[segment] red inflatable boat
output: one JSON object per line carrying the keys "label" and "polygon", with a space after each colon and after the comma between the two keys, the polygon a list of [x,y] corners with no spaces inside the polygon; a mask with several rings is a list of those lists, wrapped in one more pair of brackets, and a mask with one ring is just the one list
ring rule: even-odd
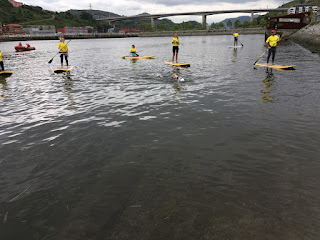
{"label": "red inflatable boat", "polygon": [[36,50],[35,49],[35,47],[27,46],[28,47],[24,46],[15,46],[15,50],[19,52],[26,51]]}

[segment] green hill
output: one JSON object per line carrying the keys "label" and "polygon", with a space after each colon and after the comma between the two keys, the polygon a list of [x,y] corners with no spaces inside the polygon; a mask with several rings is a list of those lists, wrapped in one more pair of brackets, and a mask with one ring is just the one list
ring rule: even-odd
{"label": "green hill", "polygon": [[320,6],[320,0],[295,0],[288,3],[284,4],[283,5],[279,7],[282,8],[289,8],[294,6],[303,4],[306,5],[313,5]]}
{"label": "green hill", "polygon": [[33,25],[55,25],[58,29],[66,26],[71,27],[90,26],[98,28],[110,28],[109,24],[100,22],[94,19],[92,15],[83,13],[78,16],[74,15],[70,11],[62,12],[51,12],[45,11],[40,7],[25,5],[21,7],[17,8],[13,7],[7,0],[0,0],[0,22],[3,24],[10,24],[14,23],[16,24],[20,24],[24,26]]}

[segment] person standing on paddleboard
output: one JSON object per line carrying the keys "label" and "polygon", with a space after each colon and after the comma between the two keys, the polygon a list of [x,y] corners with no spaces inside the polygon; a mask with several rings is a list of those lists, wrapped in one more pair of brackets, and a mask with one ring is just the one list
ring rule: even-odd
{"label": "person standing on paddleboard", "polygon": [[175,32],[174,37],[172,40],[173,47],[173,51],[172,62],[174,62],[174,57],[176,57],[176,63],[178,63],[178,57],[179,47],[180,41],[178,37],[178,34],[176,33]]}
{"label": "person standing on paddleboard", "polygon": [[0,51],[0,66],[2,70],[3,72],[4,70],[3,58],[3,54],[1,50]]}
{"label": "person standing on paddleboard", "polygon": [[140,55],[138,55],[136,50],[135,45],[132,45],[132,47],[130,51],[131,56],[133,57],[137,57]]}
{"label": "person standing on paddleboard", "polygon": [[272,65],[275,65],[274,61],[275,59],[276,49],[277,43],[281,41],[284,36],[283,34],[281,38],[280,39],[278,35],[276,35],[276,31],[274,30],[272,30],[271,33],[272,34],[266,41],[266,46],[267,46],[269,50],[267,60],[267,66],[269,66],[269,60],[272,53]]}
{"label": "person standing on paddleboard", "polygon": [[61,41],[59,44],[58,48],[60,51],[59,50],[61,61],[61,69],[63,66],[63,57],[65,57],[66,64],[68,67],[68,44],[66,43],[64,38],[62,36]]}
{"label": "person standing on paddleboard", "polygon": [[238,44],[238,39],[239,35],[237,30],[236,29],[234,35],[233,33],[234,39],[234,46],[235,48]]}

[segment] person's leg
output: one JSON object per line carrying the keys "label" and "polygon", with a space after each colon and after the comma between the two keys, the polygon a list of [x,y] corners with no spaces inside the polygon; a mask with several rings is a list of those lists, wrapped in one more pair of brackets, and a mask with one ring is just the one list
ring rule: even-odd
{"label": "person's leg", "polygon": [[63,65],[63,54],[60,55],[61,63],[61,68]]}
{"label": "person's leg", "polygon": [[4,70],[4,65],[2,60],[0,63],[0,65],[3,72]]}
{"label": "person's leg", "polygon": [[271,55],[272,49],[269,49],[268,54],[267,60],[267,64],[269,64],[269,60]]}
{"label": "person's leg", "polygon": [[68,56],[66,54],[65,57],[66,64],[68,67]]}
{"label": "person's leg", "polygon": [[177,47],[176,50],[176,63],[178,63],[178,57],[179,47]]}
{"label": "person's leg", "polygon": [[276,47],[274,47],[273,50],[272,63],[274,66],[275,62],[274,64],[276,52]]}
{"label": "person's leg", "polygon": [[173,46],[173,51],[172,62],[174,62],[175,52],[175,48]]}

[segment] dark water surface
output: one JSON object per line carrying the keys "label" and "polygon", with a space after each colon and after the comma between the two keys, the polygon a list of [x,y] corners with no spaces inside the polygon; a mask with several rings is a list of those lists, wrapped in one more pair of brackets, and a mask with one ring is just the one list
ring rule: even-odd
{"label": "dark water surface", "polygon": [[[253,63],[265,50],[262,35],[240,36],[245,48],[234,51],[227,46],[234,44],[232,36],[181,37],[180,62],[191,62],[191,68],[178,70],[163,63],[171,57],[171,38],[151,38],[74,40],[70,42],[70,63],[75,66],[71,76],[55,75],[52,69],[60,64],[57,57],[51,65],[47,63],[55,53],[58,41],[39,41],[29,42],[38,50],[26,53],[14,53],[16,42],[1,43],[0,48],[7,57],[4,65],[15,72],[11,77],[1,81],[0,92],[0,240],[31,239],[75,240],[82,239],[134,240],[205,239],[278,239],[303,240],[320,239],[320,106],[320,81],[319,74],[320,58],[292,42],[285,42],[277,49],[277,64],[297,64],[296,71],[268,71],[262,68],[253,69]],[[156,59],[132,61],[121,59],[131,48],[134,43],[142,55],[156,55]],[[175,72],[187,81],[180,83],[170,77]]]}

